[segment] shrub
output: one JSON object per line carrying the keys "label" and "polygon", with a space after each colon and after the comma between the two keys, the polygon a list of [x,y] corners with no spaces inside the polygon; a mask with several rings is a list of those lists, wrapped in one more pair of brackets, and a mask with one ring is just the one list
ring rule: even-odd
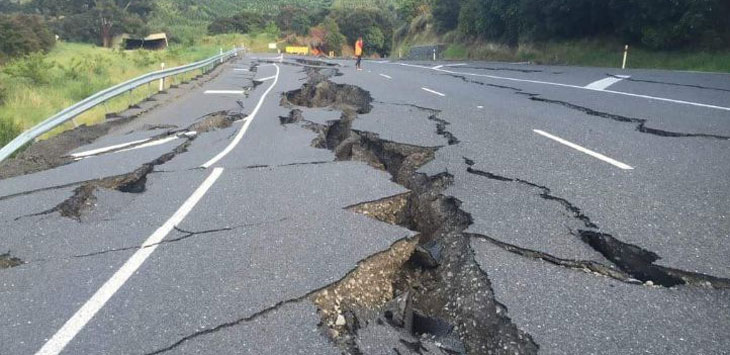
{"label": "shrub", "polygon": [[32,53],[20,59],[17,59],[9,63],[3,70],[7,74],[12,77],[26,79],[35,84],[45,84],[49,82],[50,76],[49,70],[53,68],[55,64],[46,61],[44,53],[36,52],[37,53]]}

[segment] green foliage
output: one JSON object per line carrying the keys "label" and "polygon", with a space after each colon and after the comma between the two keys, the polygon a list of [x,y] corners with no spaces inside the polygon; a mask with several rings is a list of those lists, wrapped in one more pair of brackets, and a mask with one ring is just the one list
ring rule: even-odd
{"label": "green foliage", "polygon": [[459,14],[461,9],[461,0],[443,0],[435,2],[432,11],[433,17],[438,31],[443,32],[450,31],[458,27]]}
{"label": "green foliage", "polygon": [[281,32],[279,28],[274,21],[268,21],[262,32],[266,34],[275,38],[279,36],[280,36]]}
{"label": "green foliage", "polygon": [[99,76],[108,74],[108,69],[112,64],[109,58],[97,54],[90,57],[86,56],[82,57],[72,57],[69,63],[66,65],[60,63],[56,63],[56,66],[60,69],[63,74],[63,77],[74,80],[77,80],[95,75]]}
{"label": "green foliage", "polygon": [[385,38],[382,32],[378,26],[373,26],[368,29],[368,31],[364,37],[365,49],[368,52],[381,52],[384,47],[385,43]]}
{"label": "green foliage", "polygon": [[396,0],[396,10],[398,15],[398,19],[404,22],[408,22],[412,21],[415,17],[420,15],[428,11],[430,0]]}
{"label": "green foliage", "polygon": [[20,56],[36,52],[48,52],[55,44],[55,38],[46,25],[40,16],[28,15],[0,15],[0,56],[0,61],[4,57],[8,58]]}
{"label": "green foliage", "polygon": [[4,146],[8,143],[14,138],[21,133],[20,127],[14,122],[8,118],[0,117],[0,146]]}
{"label": "green foliage", "polygon": [[444,31],[453,28],[454,10],[460,6],[458,17],[458,29],[465,35],[515,46],[521,42],[573,39],[600,36],[613,36],[621,38],[628,43],[639,44],[655,49],[670,49],[694,47],[709,48],[730,47],[730,2],[726,0],[612,0],[608,1],[578,0],[434,0],[433,15],[439,30]]}
{"label": "green foliage", "polygon": [[213,21],[208,27],[208,32],[211,34],[236,33],[247,33],[252,31],[255,29],[264,27],[266,23],[264,18],[258,14],[251,12],[241,12],[232,16],[219,18]]}
{"label": "green foliage", "polygon": [[347,42],[346,38],[340,31],[340,29],[337,23],[334,19],[327,17],[324,21],[319,27],[323,29],[324,33],[324,41],[322,49],[326,52],[332,51],[339,55],[341,52],[342,48]]}
{"label": "green foliage", "polygon": [[50,79],[49,75],[49,70],[53,68],[55,64],[46,60],[45,55],[39,52],[35,52],[27,55],[20,59],[15,60],[9,63],[3,68],[3,72],[11,77],[28,80],[32,83],[39,85],[48,83]]}
{"label": "green foliage", "polygon": [[[393,35],[393,25],[394,21],[392,17],[382,11],[363,8],[349,8],[347,9],[337,9],[331,12],[330,16],[334,19],[350,44],[354,44],[358,37],[364,37],[366,52],[375,53],[386,55],[390,52],[391,44],[390,40]],[[373,41],[368,41],[368,37]]]}
{"label": "green foliage", "polygon": [[2,105],[5,101],[8,95],[8,89],[3,82],[0,82],[0,105]]}

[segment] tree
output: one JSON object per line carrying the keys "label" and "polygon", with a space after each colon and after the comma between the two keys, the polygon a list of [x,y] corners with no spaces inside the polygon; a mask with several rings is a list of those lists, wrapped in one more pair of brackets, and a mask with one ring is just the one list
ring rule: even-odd
{"label": "tree", "polygon": [[48,52],[55,44],[55,38],[42,18],[36,15],[30,15],[18,14],[16,15],[0,15],[0,42],[0,60],[3,57],[15,57],[37,52]]}

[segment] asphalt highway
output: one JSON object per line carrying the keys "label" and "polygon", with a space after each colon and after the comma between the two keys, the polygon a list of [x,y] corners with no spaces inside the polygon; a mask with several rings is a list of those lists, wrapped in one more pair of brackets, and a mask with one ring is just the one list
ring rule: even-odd
{"label": "asphalt highway", "polygon": [[[343,114],[334,107],[298,107],[306,123],[282,124],[281,118],[292,113],[282,96],[302,87],[313,71],[337,73],[329,81],[358,87],[370,93],[372,109],[357,115],[351,131],[372,135],[383,141],[434,149],[434,158],[417,170],[428,177],[448,173],[452,180],[441,194],[455,198],[471,220],[462,237],[468,239],[473,260],[490,281],[488,286],[511,323],[529,336],[543,354],[723,354],[730,348],[730,75],[724,74],[487,63],[363,61],[364,71],[355,71],[353,61],[335,60],[311,63],[265,55],[250,55],[222,65],[211,79],[176,91],[178,95],[116,127],[94,142],[60,154],[74,158],[66,165],[0,180],[0,255],[17,263],[0,269],[0,354],[233,354],[339,354],[347,351],[331,337],[311,296],[348,276],[361,262],[419,233],[354,212],[349,207],[408,193],[388,172],[361,161],[341,161],[333,151],[313,146],[318,134],[309,125],[329,125]],[[355,343],[361,353],[421,353],[373,323],[362,328]],[[60,207],[93,183],[93,194],[68,211]],[[232,120],[209,128],[199,124],[220,111]],[[118,182],[141,167],[152,169],[128,187]],[[623,274],[623,279],[582,266],[591,264]],[[501,353],[504,349],[468,349],[470,353]]]}

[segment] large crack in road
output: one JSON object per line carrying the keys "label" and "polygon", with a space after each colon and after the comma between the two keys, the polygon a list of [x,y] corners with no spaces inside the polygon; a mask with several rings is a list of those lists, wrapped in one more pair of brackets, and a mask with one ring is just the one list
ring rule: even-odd
{"label": "large crack in road", "polygon": [[[529,335],[519,330],[506,315],[506,310],[495,299],[487,276],[476,263],[465,230],[471,222],[471,217],[459,208],[459,201],[442,193],[451,182],[452,176],[446,173],[433,176],[417,173],[417,169],[433,159],[437,148],[421,147],[384,140],[372,133],[352,130],[352,123],[359,115],[370,112],[372,99],[366,91],[350,85],[330,83],[318,70],[309,68],[309,82],[300,89],[285,94],[282,104],[295,110],[294,106],[335,108],[342,112],[341,118],[325,125],[309,122],[297,111],[289,115],[305,127],[314,130],[319,136],[312,142],[313,146],[333,150],[337,160],[358,160],[390,173],[393,181],[411,190],[404,202],[385,201],[389,208],[381,208],[384,202],[355,207],[354,210],[419,232],[418,243],[395,275],[385,278],[381,288],[392,292],[381,293],[373,303],[363,302],[363,291],[371,281],[356,278],[343,280],[344,285],[335,284],[325,291],[344,289],[345,296],[333,306],[322,311],[323,323],[334,340],[347,352],[356,354],[369,346],[362,335],[375,327],[386,327],[399,335],[400,352],[414,353],[414,349],[427,349],[435,343],[443,352],[494,353],[536,353],[537,347]],[[448,123],[433,113],[423,118],[436,121],[436,130],[451,144],[458,144],[458,139],[444,129]],[[393,320],[392,304],[400,302],[409,305],[402,316],[411,320],[407,325]],[[367,263],[360,266],[366,270],[379,267]],[[321,300],[324,296],[320,293],[314,300]],[[355,271],[354,275],[371,273]],[[361,302],[346,302],[357,298]],[[321,306],[328,302],[315,302]]]}

